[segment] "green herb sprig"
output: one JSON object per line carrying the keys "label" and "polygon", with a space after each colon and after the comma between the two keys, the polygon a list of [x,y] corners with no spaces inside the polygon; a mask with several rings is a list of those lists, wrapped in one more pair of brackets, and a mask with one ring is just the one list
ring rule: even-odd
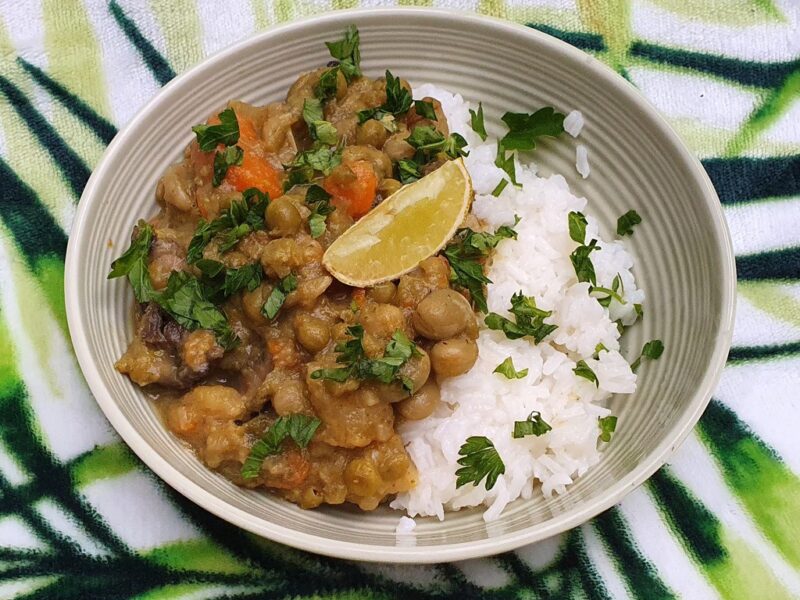
{"label": "green herb sprig", "polygon": [[318,418],[296,413],[290,415],[280,416],[272,425],[261,439],[254,444],[241,469],[241,475],[243,479],[252,479],[258,477],[264,460],[269,456],[279,454],[285,440],[291,439],[301,448],[307,447],[321,423]]}
{"label": "green herb sprig", "polygon": [[537,307],[533,297],[524,296],[521,291],[512,296],[509,311],[516,319],[513,321],[496,313],[489,313],[485,318],[485,323],[490,329],[502,331],[508,339],[517,339],[527,336],[531,337],[539,344],[545,337],[557,329],[557,325],[545,323],[544,319],[551,315],[553,311],[546,311]]}
{"label": "green herb sprig", "polygon": [[522,438],[529,435],[540,436],[545,434],[552,429],[551,425],[545,422],[538,411],[532,411],[525,421],[515,421],[512,437],[516,439]]}
{"label": "green herb sprig", "polygon": [[505,473],[505,464],[490,439],[484,436],[470,436],[459,449],[459,454],[462,458],[457,459],[458,464],[462,466],[455,473],[457,477],[456,488],[460,488],[468,483],[472,483],[477,486],[485,477],[485,487],[487,491],[493,488],[499,476]]}

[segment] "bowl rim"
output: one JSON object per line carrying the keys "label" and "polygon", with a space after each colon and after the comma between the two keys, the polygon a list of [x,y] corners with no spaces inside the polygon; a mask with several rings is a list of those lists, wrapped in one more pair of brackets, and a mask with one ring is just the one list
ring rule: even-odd
{"label": "bowl rim", "polygon": [[[196,504],[230,523],[258,535],[292,547],[336,558],[375,562],[428,564],[482,557],[508,551],[556,535],[579,525],[611,507],[644,482],[669,459],[694,427],[705,409],[720,379],[732,339],[736,297],[736,272],[732,241],[716,191],[700,162],[666,121],[637,88],[596,58],[553,36],[524,25],[501,19],[453,9],[409,7],[382,7],[332,11],[270,27],[207,57],[163,86],[114,137],[90,176],[79,202],[69,237],[65,261],[65,297],[67,322],[76,357],[92,394],[111,425],[138,457],[166,483]],[[80,239],[90,224],[87,217],[89,204],[98,200],[95,190],[114,156],[124,152],[132,131],[172,90],[244,49],[281,33],[301,30],[311,23],[345,26],[355,18],[390,18],[394,16],[451,21],[465,27],[486,27],[501,35],[528,35],[557,52],[583,61],[603,83],[627,97],[678,151],[687,175],[693,177],[704,193],[697,201],[705,202],[712,216],[710,225],[715,237],[716,250],[722,262],[721,277],[722,309],[718,317],[720,327],[714,352],[709,358],[702,383],[695,391],[689,406],[672,428],[667,438],[633,469],[594,499],[542,524],[482,540],[431,546],[372,546],[353,542],[325,541],[312,534],[253,518],[248,512],[230,505],[206,490],[174,467],[148,444],[138,431],[125,417],[113,397],[106,388],[89,348],[86,325],[79,302],[79,287],[73,273],[79,272],[82,251]]]}

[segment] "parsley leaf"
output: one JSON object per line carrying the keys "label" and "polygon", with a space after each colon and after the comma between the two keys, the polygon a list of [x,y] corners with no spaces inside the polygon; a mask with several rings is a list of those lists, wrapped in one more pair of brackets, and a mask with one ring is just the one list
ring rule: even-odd
{"label": "parsley leaf", "polygon": [[336,95],[338,82],[339,67],[337,66],[323,72],[314,88],[314,96],[322,101],[324,101]]}
{"label": "parsley leaf", "polygon": [[619,236],[632,235],[634,226],[639,224],[643,221],[635,210],[630,210],[618,218],[617,223],[617,233]]}
{"label": "parsley leaf", "polygon": [[576,366],[573,370],[576,376],[582,377],[592,382],[597,386],[599,386],[599,383],[595,373],[587,364],[584,360],[579,360],[576,364]]}
{"label": "parsley leaf", "polygon": [[166,289],[155,298],[156,302],[181,326],[188,330],[207,329],[214,332],[220,345],[226,350],[232,348],[238,341],[236,334],[230,326],[224,313],[205,297],[199,281],[184,271],[173,271],[170,275]]}
{"label": "parsley leaf", "polygon": [[558,113],[551,107],[545,107],[532,114],[506,112],[501,119],[507,126],[509,130],[500,142],[502,148],[508,150],[533,150],[536,145],[536,138],[543,136],[557,136],[564,132],[563,123],[565,115]]}
{"label": "parsley leaf", "polygon": [[258,288],[261,283],[263,271],[259,263],[252,263],[238,268],[226,270],[224,281],[222,288],[222,292],[225,297],[229,297],[241,290],[245,289],[251,292]]}
{"label": "parsley leaf", "polygon": [[[387,119],[394,120],[394,116],[404,114],[410,109],[413,102],[412,95],[406,88],[402,86],[400,78],[396,78],[388,69],[385,73],[386,84],[385,82],[386,101],[378,107],[368,108],[357,113],[359,125],[371,119],[381,121],[385,127],[388,123]],[[393,122],[391,127],[386,128],[389,129],[395,128]],[[418,104],[424,101],[417,101]]]}
{"label": "parsley leaf", "polygon": [[494,165],[506,172],[512,184],[516,186],[519,185],[516,179],[514,154],[512,153],[507,156],[505,151],[498,141],[497,156]]}
{"label": "parsley leaf", "polygon": [[210,222],[201,219],[188,246],[187,262],[192,264],[202,259],[204,249],[216,235],[224,234],[220,248],[221,253],[234,246],[240,238],[251,232],[264,228],[264,214],[270,197],[255,188],[249,188],[243,192],[241,201],[233,201],[228,209],[223,211],[219,217]]}
{"label": "parsley leaf", "polygon": [[222,150],[215,153],[213,168],[213,174],[212,185],[217,188],[224,179],[230,166],[238,166],[242,164],[243,156],[243,150],[238,146],[230,146]]}
{"label": "parsley leaf", "polygon": [[119,257],[111,263],[111,270],[107,278],[112,279],[126,275],[132,287],[137,301],[143,303],[152,300],[156,293],[152,285],[147,264],[150,249],[154,236],[153,226],[141,219],[137,225],[138,232],[127,250]]}
{"label": "parsley leaf", "polygon": [[601,249],[597,245],[597,240],[592,239],[588,245],[583,245],[578,247],[571,253],[570,258],[579,282],[589,282],[592,286],[596,286],[596,276],[593,264],[590,259],[590,255],[592,251]]}
{"label": "parsley leaf", "polygon": [[585,242],[587,222],[586,217],[580,212],[570,212],[568,216],[568,222],[570,238],[580,244],[584,244]]}
{"label": "parsley leaf", "polygon": [[499,476],[505,473],[505,465],[491,440],[483,436],[470,436],[460,448],[459,453],[462,458],[458,459],[458,464],[463,466],[455,472],[457,477],[456,488],[460,488],[468,483],[472,483],[476,486],[486,477],[485,486],[487,491],[493,488]]}
{"label": "parsley leaf", "polygon": [[485,128],[484,115],[482,105],[480,102],[477,112],[469,109],[471,123],[471,127],[476,134],[484,141],[487,139],[487,133]]}
{"label": "parsley leaf", "polygon": [[436,115],[434,106],[432,102],[424,100],[415,100],[414,105],[415,111],[420,117],[434,121],[437,121],[437,117]]}
{"label": "parsley leaf", "polygon": [[419,164],[413,160],[409,159],[402,159],[398,161],[397,166],[398,177],[402,184],[406,184],[414,182],[422,177]]}
{"label": "parsley leaf", "polygon": [[312,238],[319,238],[326,230],[326,217],[336,209],[330,203],[331,196],[325,189],[318,185],[311,185],[306,192],[305,202],[311,207],[311,213],[308,218],[309,227]]}
{"label": "parsley leaf", "polygon": [[306,448],[310,442],[321,422],[318,418],[296,413],[278,417],[262,438],[254,444],[241,469],[241,476],[245,479],[250,479],[258,477],[264,460],[271,455],[279,454],[283,443],[287,438],[291,438],[300,448]]}
{"label": "parsley leaf", "polygon": [[520,379],[526,377],[530,369],[526,368],[518,371],[514,367],[512,358],[509,356],[494,369],[493,373],[498,373],[504,376],[508,379]]}
{"label": "parsley leaf", "polygon": [[274,287],[262,308],[261,313],[266,317],[271,320],[275,318],[286,300],[287,295],[297,288],[297,279],[295,275],[290,274],[285,277]]}
{"label": "parsley leaf", "polygon": [[515,318],[514,322],[496,313],[489,313],[485,318],[485,323],[490,329],[503,331],[508,339],[517,339],[527,336],[533,337],[536,343],[540,343],[545,337],[557,329],[556,325],[544,323],[544,319],[552,314],[552,311],[546,311],[536,307],[534,298],[524,296],[521,291],[512,295],[510,312]]}
{"label": "parsley leaf", "polygon": [[634,307],[637,317],[641,319],[643,316],[643,308],[642,304],[634,304]]}
{"label": "parsley leaf", "polygon": [[418,126],[414,128],[409,136],[406,140],[427,162],[431,157],[439,152],[444,152],[449,158],[456,158],[469,155],[464,149],[467,144],[466,140],[459,133],[453,133],[446,137],[434,127],[425,125],[427,126]]}
{"label": "parsley leaf", "polygon": [[604,442],[610,442],[612,435],[616,428],[618,418],[612,414],[598,419],[598,423],[600,430],[599,438]]}
{"label": "parsley leaf", "polygon": [[501,179],[500,181],[491,193],[494,197],[499,197],[499,196],[506,187],[508,184],[508,180],[506,179]]}
{"label": "parsley leaf", "polygon": [[192,127],[192,131],[195,133],[201,151],[205,152],[209,152],[213,150],[220,144],[227,146],[231,146],[238,143],[240,133],[238,121],[233,108],[227,108],[217,115],[221,123],[213,125],[202,124]]}
{"label": "parsley leaf", "polygon": [[354,25],[350,25],[347,29],[342,39],[332,42],[325,42],[332,57],[340,62],[338,67],[342,72],[349,83],[353,77],[361,76],[360,65],[360,38],[358,28]]}
{"label": "parsley leaf", "polygon": [[664,345],[661,340],[655,339],[644,344],[640,357],[635,360],[631,365],[632,371],[636,372],[643,359],[658,360],[661,356],[664,350]]}
{"label": "parsley leaf", "polygon": [[[468,291],[476,307],[484,313],[489,312],[483,286],[492,282],[485,275],[483,270],[482,259],[486,258],[491,250],[503,239],[516,239],[517,235],[513,226],[502,226],[493,234],[485,232],[476,232],[468,228],[458,230],[452,241],[446,247],[443,252],[451,267],[450,280],[458,286]],[[514,226],[520,221],[516,217]]]}
{"label": "parsley leaf", "polygon": [[401,331],[396,331],[387,345],[382,358],[376,359],[370,359],[366,357],[362,343],[364,332],[363,327],[359,325],[353,325],[346,330],[351,339],[336,345],[335,349],[339,354],[336,361],[344,367],[319,369],[310,374],[310,378],[315,380],[319,379],[343,382],[350,378],[365,380],[370,379],[377,380],[383,383],[391,383],[398,380],[407,391],[411,391],[411,382],[401,376],[399,370],[411,357],[419,354],[415,344]]}
{"label": "parsley leaf", "polygon": [[341,149],[330,146],[321,145],[299,153],[290,164],[286,165],[288,172],[288,179],[283,188],[287,190],[296,185],[307,183],[313,179],[317,171],[326,176],[330,174],[333,169],[341,163]]}
{"label": "parsley leaf", "polygon": [[231,296],[244,289],[251,291],[255,290],[261,283],[263,272],[260,264],[256,263],[247,264],[239,268],[226,269],[223,263],[208,259],[201,259],[195,265],[203,274],[200,280],[203,296],[215,304],[220,304]]}
{"label": "parsley leaf", "polygon": [[512,437],[516,439],[522,438],[529,435],[540,436],[545,434],[553,428],[541,418],[541,414],[537,411],[532,411],[525,421],[515,421]]}
{"label": "parsley leaf", "polygon": [[304,100],[302,115],[308,127],[311,138],[323,144],[334,145],[338,142],[338,132],[331,122],[324,120],[322,104],[320,100],[315,98],[308,98]]}

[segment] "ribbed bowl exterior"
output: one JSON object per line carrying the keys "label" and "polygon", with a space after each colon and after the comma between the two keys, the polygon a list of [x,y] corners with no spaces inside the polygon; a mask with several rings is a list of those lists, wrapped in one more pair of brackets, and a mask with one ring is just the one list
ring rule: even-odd
{"label": "ribbed bowl exterior", "polygon": [[[334,13],[266,31],[211,58],[171,82],[114,140],[83,193],[70,239],[66,267],[66,292],[69,326],[79,361],[97,401],[121,436],[150,467],[176,489],[215,514],[253,532],[290,545],[333,556],[375,561],[434,562],[488,555],[548,537],[576,525],[614,504],[661,466],[699,418],[719,377],[729,347],[733,315],[735,274],[729,238],[717,197],[701,166],[633,87],[593,58],[545,34],[504,22],[458,13],[420,9],[385,9]],[[612,236],[617,217],[633,207],[645,219],[627,243],[636,258],[635,275],[647,294],[644,320],[625,334],[622,352],[634,357],[647,339],[661,338],[667,348],[661,360],[645,366],[636,394],[612,399],[612,408],[619,417],[618,430],[599,463],[558,498],[517,501],[508,507],[501,518],[487,526],[478,509],[449,514],[445,522],[419,518],[415,536],[398,541],[393,532],[400,514],[385,508],[368,514],[344,507],[305,511],[271,495],[240,489],[204,467],[163,425],[142,392],[112,368],[133,334],[130,316],[132,293],[125,280],[107,281],[110,262],[126,247],[137,219],[155,214],[155,185],[166,166],[178,159],[192,135],[190,128],[234,98],[258,104],[279,100],[299,73],[326,63],[329,58],[323,41],[335,39],[350,22],[360,27],[363,71],[377,77],[387,68],[414,83],[431,82],[462,94],[466,100],[483,102],[490,134],[499,134],[499,117],[505,110],[528,111],[549,104],[564,112],[579,108],[588,122],[578,141],[588,147],[592,174],[584,181],[575,172],[575,141],[568,137],[541,143],[534,156],[544,172],[564,173],[575,193],[589,198],[589,211],[600,219],[607,233]]]}

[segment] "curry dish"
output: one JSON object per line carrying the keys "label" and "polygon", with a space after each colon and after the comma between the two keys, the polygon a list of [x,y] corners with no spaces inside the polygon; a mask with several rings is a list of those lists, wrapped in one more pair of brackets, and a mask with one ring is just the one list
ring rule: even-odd
{"label": "curry dish", "polygon": [[417,473],[395,428],[399,422],[431,416],[440,401],[439,381],[467,372],[477,359],[477,323],[469,290],[451,283],[451,264],[443,254],[432,255],[399,279],[357,289],[340,283],[321,265],[324,251],[370,209],[401,188],[460,156],[463,139],[450,133],[439,103],[427,97],[413,102],[409,84],[387,72],[385,78],[374,79],[360,74],[357,31],[350,29],[343,40],[328,44],[335,61],[298,77],[283,101],[259,107],[235,101],[194,129],[196,135],[180,162],[167,168],[155,191],[160,213],[135,228],[130,249],[113,264],[111,277],[127,275],[136,293],[135,336],[115,367],[150,394],[170,431],[186,442],[206,465],[247,488],[267,488],[305,508],[350,502],[367,511],[415,485]]}

